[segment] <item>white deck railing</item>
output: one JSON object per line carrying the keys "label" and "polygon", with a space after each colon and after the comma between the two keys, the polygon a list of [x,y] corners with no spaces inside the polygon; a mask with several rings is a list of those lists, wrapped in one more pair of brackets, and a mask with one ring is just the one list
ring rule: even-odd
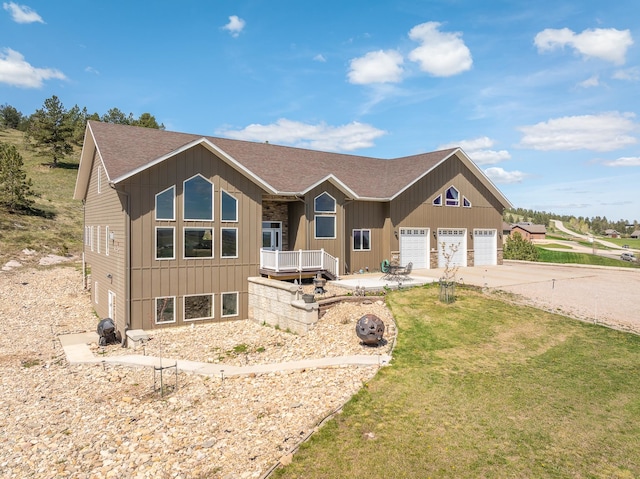
{"label": "white deck railing", "polygon": [[276,251],[261,249],[260,254],[260,268],[276,272],[299,272],[325,270],[337,278],[339,275],[339,259],[334,257],[323,250]]}

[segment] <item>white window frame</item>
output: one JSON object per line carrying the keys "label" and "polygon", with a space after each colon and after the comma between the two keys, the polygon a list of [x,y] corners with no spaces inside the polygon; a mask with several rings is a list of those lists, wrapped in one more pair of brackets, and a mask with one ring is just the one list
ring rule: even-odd
{"label": "white window frame", "polygon": [[[190,295],[185,295],[183,298],[183,318],[185,322],[206,320],[215,318],[215,299],[214,294],[192,294]],[[206,296],[210,297],[211,301],[211,309],[210,311],[211,315],[209,316],[197,318],[187,318],[186,313],[186,299],[190,297],[198,297],[200,296]]]}
{"label": "white window frame", "polygon": [[110,233],[110,228],[109,226],[105,226],[105,255],[108,256],[109,256],[109,245],[110,237],[109,239]]}
{"label": "white window frame", "polygon": [[90,251],[93,252],[94,250],[94,227],[92,226],[90,226]]}
{"label": "white window frame", "polygon": [[[234,317],[239,316],[240,312],[239,293],[240,292],[234,291],[232,292],[225,292],[221,293],[220,303],[221,311],[221,317],[225,318],[230,317]],[[227,295],[235,295],[236,299],[236,308],[237,312],[234,314],[226,314],[228,315],[223,314],[224,312],[224,296]]]}
{"label": "white window frame", "polygon": [[94,284],[94,302],[95,304],[99,304],[99,285],[98,281],[95,281]]}
{"label": "white window frame", "polygon": [[[472,204],[470,200],[465,196],[463,196],[462,205],[465,208],[472,208]],[[467,203],[469,204],[464,204]]]}
{"label": "white window frame", "polygon": [[[239,257],[239,244],[238,227],[220,227],[220,258],[227,259],[233,259]],[[224,230],[235,230],[236,243],[235,248],[236,254],[233,256],[223,255],[223,243],[222,238]]]}
{"label": "white window frame", "polygon": [[[176,296],[162,296],[154,298],[154,323],[159,325],[176,323]],[[158,301],[165,299],[173,299],[173,321],[158,321]]]}
{"label": "white window frame", "polygon": [[[154,233],[154,254],[155,260],[161,261],[166,260],[176,260],[176,235],[175,230],[177,229],[173,226],[156,226]],[[173,234],[173,253],[172,257],[165,257],[167,258],[157,256],[158,248],[158,229],[171,229]]]}
{"label": "white window frame", "polygon": [[[223,189],[221,189],[220,209],[220,221],[230,223],[237,223],[239,216],[238,212],[239,210],[239,201],[235,196]],[[235,201],[235,219],[231,220],[223,218],[223,207],[224,195],[226,195]]]}
{"label": "white window frame", "polygon": [[[337,226],[336,215],[315,214],[314,219],[314,239],[327,240],[336,239],[337,235]],[[318,223],[316,219],[320,217],[329,218],[333,218],[333,230],[334,228],[333,236],[329,237],[330,236],[318,236],[317,233]]]}
{"label": "white window frame", "polygon": [[[352,250],[357,252],[360,251],[371,251],[371,230],[369,229],[355,228],[352,231]],[[362,234],[367,231],[369,238],[369,247],[367,248],[363,248],[362,245]],[[357,231],[361,233],[360,248],[356,248],[356,245],[354,244],[355,240],[355,232]]]}
{"label": "white window frame", "polygon": [[101,232],[101,228],[98,224],[97,228],[96,241],[96,249],[98,254],[100,254],[100,244]]}
{"label": "white window frame", "polygon": [[[176,217],[176,189],[175,185],[173,185],[161,191],[155,195],[154,204],[154,214],[156,221],[175,221]],[[157,209],[158,201],[158,197],[170,190],[173,190],[173,194],[172,217],[170,218],[160,218],[157,216],[158,208]]]}
{"label": "white window frame", "polygon": [[[327,192],[323,190],[323,192],[314,198],[314,212],[317,213],[334,213],[334,215],[337,211],[337,202],[335,198]],[[333,200],[333,210],[319,210],[316,205],[317,200],[322,196],[324,196],[325,195],[329,197]]]}
{"label": "white window frame", "polygon": [[[182,194],[183,198],[183,221],[199,221],[203,222],[215,220],[215,187],[214,183],[202,175],[201,174],[197,174],[183,181],[183,190]],[[198,177],[202,178],[211,185],[211,218],[209,219],[195,218],[197,219],[189,218],[187,217],[185,209],[186,208],[185,193],[185,185],[190,181]]]}
{"label": "white window frame", "polygon": [[[461,202],[460,199],[461,196],[459,190],[452,185],[445,191],[444,200],[444,202],[445,206],[454,207],[459,207]],[[447,198],[447,194],[450,190],[454,190],[457,194],[457,199],[455,200],[450,200]],[[449,204],[449,201],[454,202],[456,203],[454,204]]]}
{"label": "white window frame", "polygon": [[442,199],[442,194],[439,194],[439,195],[435,197],[432,203],[433,207],[434,206],[440,207],[443,206]]}
{"label": "white window frame", "polygon": [[[184,227],[182,233],[182,237],[183,245],[182,249],[183,255],[183,259],[188,260],[202,260],[211,259],[215,258],[215,243],[214,239],[215,229],[213,226],[204,226],[198,227],[192,226],[194,227]],[[185,234],[187,230],[210,230],[211,234],[211,256],[186,256],[186,247]]]}

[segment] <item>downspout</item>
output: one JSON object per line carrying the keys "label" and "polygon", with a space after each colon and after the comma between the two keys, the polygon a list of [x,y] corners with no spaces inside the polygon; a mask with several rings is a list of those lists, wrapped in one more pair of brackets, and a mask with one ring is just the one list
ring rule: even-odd
{"label": "downspout", "polygon": [[82,281],[83,289],[86,290],[88,285],[87,286],[86,263],[85,253],[86,241],[86,202],[86,198],[82,200],[83,223],[84,229],[83,235],[82,258]]}

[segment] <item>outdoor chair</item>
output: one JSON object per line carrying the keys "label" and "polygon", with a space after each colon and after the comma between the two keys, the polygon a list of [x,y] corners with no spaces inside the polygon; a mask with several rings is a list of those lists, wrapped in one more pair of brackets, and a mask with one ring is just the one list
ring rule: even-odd
{"label": "outdoor chair", "polygon": [[398,279],[411,280],[410,276],[409,276],[411,272],[413,267],[413,263],[409,262],[406,266],[406,267],[400,269],[396,272],[396,276]]}

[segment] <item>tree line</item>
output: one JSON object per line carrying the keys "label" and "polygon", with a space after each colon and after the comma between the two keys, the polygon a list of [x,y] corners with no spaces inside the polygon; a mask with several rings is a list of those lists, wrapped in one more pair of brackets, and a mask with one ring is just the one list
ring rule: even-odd
{"label": "tree line", "polygon": [[604,234],[606,230],[612,229],[623,235],[640,229],[638,220],[630,221],[626,219],[615,220],[608,220],[606,216],[585,217],[581,216],[577,217],[568,215],[560,215],[542,211],[542,212],[529,209],[517,208],[505,210],[503,217],[504,221],[511,224],[521,221],[534,223],[548,226],[551,219],[557,219],[569,224],[572,228],[583,233]]}

